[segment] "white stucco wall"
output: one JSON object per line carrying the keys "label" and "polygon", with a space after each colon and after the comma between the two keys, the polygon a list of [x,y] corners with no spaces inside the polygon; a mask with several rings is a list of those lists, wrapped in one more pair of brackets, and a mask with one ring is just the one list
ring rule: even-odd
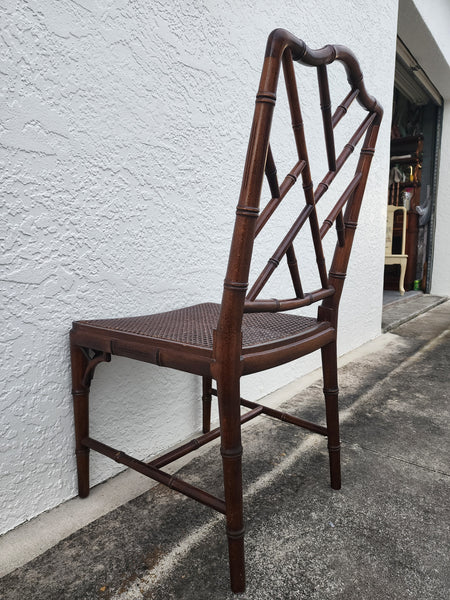
{"label": "white stucco wall", "polygon": [[450,296],[450,238],[449,234],[450,228],[450,171],[449,167],[450,163],[450,98],[444,102],[440,160],[439,179],[437,200],[436,215],[435,246],[432,280],[432,293],[444,296]]}
{"label": "white stucco wall", "polygon": [[[395,49],[397,4],[395,0],[337,2],[330,0],[305,3],[297,1],[147,1],[33,0],[3,2],[0,63],[2,106],[0,117],[0,154],[3,209],[2,299],[0,447],[0,533],[76,495],[67,334],[73,319],[152,313],[207,300],[219,300],[258,81],[268,33],[276,27],[286,27],[314,48],[331,42],[350,46],[359,57],[369,91],[385,105],[386,115],[368,185],[342,305],[340,351],[347,352],[380,332],[385,199],[388,175],[390,118]],[[92,385],[91,435],[143,458],[155,454],[200,428],[200,381],[194,377],[114,357],[112,364],[99,366]],[[244,393],[255,399],[319,365],[317,356],[244,381]],[[324,147],[313,133],[313,125],[322,134],[313,69],[300,78],[300,95],[308,98],[304,110],[311,156]],[[280,92],[277,142],[273,145],[281,176],[293,166],[290,124]],[[94,453],[91,460],[93,485],[118,472],[119,466]],[[275,223],[274,234],[263,237],[262,263],[268,258],[285,228],[281,216]],[[343,69],[339,65],[330,82],[335,105],[347,91]],[[326,170],[323,157],[312,165],[316,183]],[[286,223],[293,221],[299,190],[287,210]],[[277,275],[275,282],[286,283],[288,278]],[[313,98],[315,113],[306,111]],[[303,245],[298,256],[304,264]]]}

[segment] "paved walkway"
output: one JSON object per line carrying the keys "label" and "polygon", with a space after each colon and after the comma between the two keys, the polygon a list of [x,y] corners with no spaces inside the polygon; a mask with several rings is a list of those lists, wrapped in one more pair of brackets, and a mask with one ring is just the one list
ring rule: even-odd
{"label": "paved walkway", "polygon": [[[328,464],[324,438],[264,417],[244,427],[247,579],[247,592],[237,597],[229,591],[223,518],[191,500],[158,486],[78,531],[38,557],[0,580],[1,600],[86,600],[95,599],[210,600],[240,598],[244,600],[334,600],[447,600],[450,596],[449,554],[449,476],[450,302],[446,302],[387,334],[389,342],[382,351],[351,363],[340,369],[342,439],[343,443],[343,488],[337,493],[328,486]],[[220,494],[220,466],[217,443],[182,469],[182,477]],[[308,419],[322,421],[323,407],[321,384],[317,382],[284,404],[283,408]]]}

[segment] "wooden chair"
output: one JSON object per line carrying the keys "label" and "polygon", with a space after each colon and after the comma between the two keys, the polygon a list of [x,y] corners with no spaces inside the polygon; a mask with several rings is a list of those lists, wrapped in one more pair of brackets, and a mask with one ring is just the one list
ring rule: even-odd
{"label": "wooden chair", "polygon": [[[382,107],[366,92],[361,71],[354,55],[346,47],[329,45],[314,51],[285,30],[277,29],[269,36],[256,104],[221,304],[207,303],[155,315],[74,322],[71,334],[71,351],[79,495],[84,498],[89,492],[89,450],[95,450],[224,514],[228,539],[231,588],[235,593],[245,590],[244,559],[244,531],[241,462],[241,424],[263,413],[328,437],[332,489],[341,487],[336,350],[338,308],[362,199],[382,115]],[[141,461],[90,437],[88,423],[88,394],[94,370],[100,362],[109,362],[113,354],[197,374],[203,378],[204,435],[148,463]],[[320,349],[322,354],[327,427],[318,425],[241,398],[239,378],[298,358]],[[318,80],[329,170],[314,191],[312,183],[294,69],[294,62],[317,68]],[[254,240],[287,193],[301,175],[306,204],[249,291],[247,284]],[[161,470],[163,466],[220,436],[225,499],[216,497]],[[297,154],[293,168],[279,186],[269,138],[279,75],[283,69]],[[293,245],[294,239],[308,220],[312,236],[321,287],[309,293],[303,291]],[[319,226],[316,206],[355,147],[365,134],[355,173],[323,224]],[[335,154],[333,130],[355,98],[368,113],[339,155]],[[260,292],[285,255],[292,278],[294,296],[287,299],[259,299]],[[349,93],[332,115],[326,66],[336,60],[344,64],[350,88]],[[327,274],[321,240],[335,222],[337,231],[337,243],[330,270]],[[220,427],[210,431],[211,395],[218,396]],[[273,196],[261,212],[258,206],[265,172]],[[285,313],[321,301],[316,318]],[[250,409],[241,417],[241,405]],[[217,389],[212,389],[212,380],[217,381]]]}
{"label": "wooden chair", "polygon": [[[385,265],[400,265],[399,290],[400,294],[404,295],[405,292],[404,283],[408,257],[405,253],[406,238],[407,218],[407,211],[405,207],[399,206],[388,205],[387,210],[386,236],[385,253]],[[393,253],[394,234],[394,217],[396,212],[402,212],[401,243],[401,252],[396,254]]]}

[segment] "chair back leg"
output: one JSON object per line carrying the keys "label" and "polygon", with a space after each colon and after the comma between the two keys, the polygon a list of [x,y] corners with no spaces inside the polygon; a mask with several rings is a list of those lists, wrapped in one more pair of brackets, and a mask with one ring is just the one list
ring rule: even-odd
{"label": "chair back leg", "polygon": [[336,341],[333,342],[321,348],[322,358],[322,362],[326,416],[328,435],[328,445],[330,468],[331,487],[337,490],[341,488],[340,448],[338,401],[337,357],[336,346]]}
{"label": "chair back leg", "polygon": [[89,455],[90,449],[82,444],[82,440],[89,436],[89,395],[90,385],[85,383],[85,375],[88,363],[88,359],[78,345],[71,344],[72,391],[73,397],[76,446],[76,458],[78,481],[78,493],[81,498],[86,498],[89,494]]}
{"label": "chair back leg", "polygon": [[203,426],[203,433],[207,433],[210,431],[211,417],[211,411],[212,389],[212,378],[203,376],[202,381],[202,404]]}

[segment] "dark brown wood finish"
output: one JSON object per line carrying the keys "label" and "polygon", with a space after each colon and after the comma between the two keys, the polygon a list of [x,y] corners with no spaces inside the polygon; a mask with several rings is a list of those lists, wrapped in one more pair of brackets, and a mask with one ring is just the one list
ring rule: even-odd
{"label": "dark brown wood finish", "polygon": [[210,430],[211,410],[211,401],[212,397],[211,395],[212,381],[211,377],[202,377],[202,388],[203,392],[202,397],[202,404],[203,426],[203,433],[207,434]]}
{"label": "dark brown wood finish", "polygon": [[[362,199],[383,110],[366,91],[358,62],[349,50],[341,46],[328,46],[314,51],[285,30],[277,29],[269,37],[256,103],[221,304],[203,304],[155,315],[74,322],[71,334],[72,377],[79,494],[83,498],[89,494],[89,450],[95,450],[225,514],[228,541],[231,589],[241,593],[245,587],[241,424],[262,414],[296,425],[328,437],[331,485],[335,490],[341,486],[336,347],[338,308]],[[110,361],[111,355],[117,355],[202,375],[203,435],[147,463],[143,462],[90,437],[88,403],[91,380],[98,363]],[[321,349],[327,427],[321,426],[241,398],[240,381],[242,376],[279,365]],[[294,63],[317,68],[320,99],[329,170],[314,191],[294,68]],[[254,240],[300,176],[306,203],[288,232],[249,291],[248,282]],[[166,473],[160,468],[220,436],[224,486],[224,500]],[[284,75],[297,153],[295,165],[279,186],[275,160],[269,143],[272,119],[281,70]],[[320,228],[315,207],[364,135],[364,140],[355,173]],[[308,220],[321,287],[311,292],[304,291],[294,248],[295,239]],[[345,115],[354,99],[369,113],[337,157],[333,130]],[[259,294],[285,255],[295,296],[287,299],[260,299]],[[346,70],[350,91],[332,115],[327,69],[335,60],[341,62]],[[330,271],[326,269],[322,240],[335,223],[338,238]],[[284,312],[321,301],[317,319]],[[217,395],[220,427],[210,431],[211,395]],[[264,175],[268,180],[271,198],[260,214],[259,206]],[[241,417],[241,405],[251,409]],[[218,389],[211,387],[214,378]]]}

